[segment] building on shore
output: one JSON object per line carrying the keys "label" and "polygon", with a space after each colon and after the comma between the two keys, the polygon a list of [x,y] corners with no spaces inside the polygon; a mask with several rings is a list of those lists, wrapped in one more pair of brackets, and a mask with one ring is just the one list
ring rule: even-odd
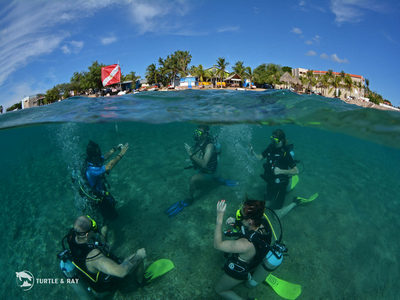
{"label": "building on shore", "polygon": [[35,94],[37,95],[30,96],[23,98],[22,103],[21,101],[22,109],[28,108],[35,107],[42,105],[43,105],[44,95],[39,94]]}
{"label": "building on shore", "polygon": [[[349,99],[347,98],[359,99],[364,97],[365,87],[365,78],[360,75],[348,74],[346,73],[344,74],[336,72],[332,72],[333,78],[342,77],[341,80],[337,81],[336,87],[330,82],[325,82],[322,80],[324,75],[328,74],[330,72],[326,71],[311,70],[313,78],[317,79],[313,82],[309,83],[305,86],[303,86],[303,92],[307,92],[307,91],[315,93],[320,94],[327,97],[338,97],[344,100]],[[310,76],[306,73],[310,70],[303,68],[293,68],[292,71],[292,76],[297,79],[306,78]],[[344,77],[348,77],[347,76],[351,78],[351,83],[345,83]]]}
{"label": "building on shore", "polygon": [[190,88],[198,85],[198,82],[196,77],[189,74],[189,75],[180,79],[180,85],[178,85],[182,87],[186,87]]}

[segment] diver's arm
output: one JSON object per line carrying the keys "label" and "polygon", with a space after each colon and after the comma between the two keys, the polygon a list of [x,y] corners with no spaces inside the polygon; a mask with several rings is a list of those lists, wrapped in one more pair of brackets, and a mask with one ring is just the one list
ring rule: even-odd
{"label": "diver's arm", "polygon": [[144,249],[140,249],[133,254],[127,258],[120,264],[119,264],[107,257],[102,254],[99,249],[93,249],[88,255],[89,257],[96,256],[92,259],[86,259],[86,265],[89,271],[95,270],[109,275],[118,277],[123,278],[143,260],[146,254]]}
{"label": "diver's arm", "polygon": [[283,169],[281,169],[277,167],[274,168],[274,174],[277,175],[287,175],[291,176],[295,175],[299,173],[297,166],[296,166],[292,168],[287,170]]}
{"label": "diver's arm", "polygon": [[113,153],[119,149],[117,145],[116,147],[111,148],[104,156],[104,160],[108,160]]}
{"label": "diver's arm", "polygon": [[206,168],[210,160],[214,150],[214,145],[210,143],[210,144],[207,145],[204,156],[202,158],[198,156],[192,155],[191,158],[198,166],[202,168]]}
{"label": "diver's arm", "polygon": [[121,147],[121,149],[120,153],[113,158],[106,166],[106,171],[107,173],[112,170],[112,169],[121,159],[125,154],[129,147],[128,143],[127,143]]}
{"label": "diver's arm", "polygon": [[262,154],[257,154],[254,150],[251,144],[250,146],[250,150],[251,154],[257,159],[260,160],[264,159],[263,158]]}

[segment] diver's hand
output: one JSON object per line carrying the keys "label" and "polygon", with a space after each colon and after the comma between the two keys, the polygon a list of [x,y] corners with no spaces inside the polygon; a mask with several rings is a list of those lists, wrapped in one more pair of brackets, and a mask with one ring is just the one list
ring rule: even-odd
{"label": "diver's hand", "polygon": [[232,226],[235,224],[236,220],[235,218],[231,217],[230,217],[226,220],[226,224]]}
{"label": "diver's hand", "polygon": [[127,143],[121,147],[121,150],[120,155],[124,156],[123,155],[125,154],[129,147],[129,144]]}
{"label": "diver's hand", "polygon": [[226,209],[227,204],[226,204],[225,200],[219,200],[217,204],[217,224],[222,224],[223,219]]}
{"label": "diver's hand", "polygon": [[275,167],[274,169],[274,173],[275,175],[279,175],[284,173],[284,171],[278,167]]}
{"label": "diver's hand", "polygon": [[184,143],[184,146],[188,155],[191,156],[192,156],[192,154],[191,147],[186,143]]}
{"label": "diver's hand", "polygon": [[142,259],[146,258],[147,254],[146,256],[146,252],[145,248],[140,248],[142,249],[138,249],[135,254],[136,254],[137,257]]}

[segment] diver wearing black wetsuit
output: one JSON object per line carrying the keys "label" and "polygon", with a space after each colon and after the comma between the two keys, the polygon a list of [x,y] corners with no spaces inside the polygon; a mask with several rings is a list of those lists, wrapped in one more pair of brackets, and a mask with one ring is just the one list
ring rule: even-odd
{"label": "diver wearing black wetsuit", "polygon": [[282,130],[278,129],[273,132],[271,137],[272,143],[262,152],[261,157],[267,159],[263,166],[264,168],[264,174],[260,176],[266,181],[267,187],[266,200],[271,202],[270,208],[279,209],[283,207],[284,202],[287,189],[291,176],[298,174],[298,170],[295,162],[290,152],[291,152],[293,145],[287,145],[287,142],[285,134]]}

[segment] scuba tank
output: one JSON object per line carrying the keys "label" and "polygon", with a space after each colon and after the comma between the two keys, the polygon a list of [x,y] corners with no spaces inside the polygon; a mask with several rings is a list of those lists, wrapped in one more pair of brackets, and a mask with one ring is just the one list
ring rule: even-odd
{"label": "scuba tank", "polygon": [[75,267],[72,262],[71,259],[72,258],[71,255],[70,250],[66,249],[61,252],[62,253],[57,254],[58,259],[60,259],[60,268],[66,278],[75,278],[76,276],[76,272]]}
{"label": "scuba tank", "polygon": [[257,266],[252,274],[249,273],[248,278],[247,285],[250,287],[256,287],[259,283],[264,282],[269,273],[274,270],[280,266],[283,260],[283,255],[287,254],[288,250],[282,242],[283,233],[282,232],[282,226],[279,218],[273,210],[269,209],[274,215],[278,221],[280,228],[280,235],[279,239],[275,241],[273,245],[266,245],[266,254],[263,259],[261,263]]}

